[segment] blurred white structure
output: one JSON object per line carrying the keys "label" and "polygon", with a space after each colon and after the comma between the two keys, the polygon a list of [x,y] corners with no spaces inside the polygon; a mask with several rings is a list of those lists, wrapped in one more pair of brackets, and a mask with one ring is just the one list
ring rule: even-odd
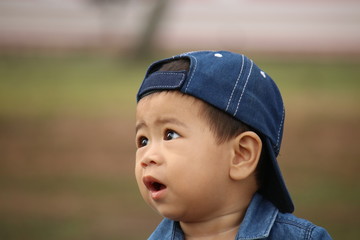
{"label": "blurred white structure", "polygon": [[[167,50],[180,49],[240,49],[250,51],[273,52],[294,52],[341,53],[360,54],[360,1],[354,0],[327,0],[315,1],[275,0],[271,1],[261,0],[170,0],[170,4],[164,17],[156,32],[154,42],[156,46]],[[134,47],[144,27],[155,1],[151,0],[124,0],[101,8],[96,6],[89,0],[0,0],[0,50],[13,49],[84,49],[92,48],[121,50]]]}

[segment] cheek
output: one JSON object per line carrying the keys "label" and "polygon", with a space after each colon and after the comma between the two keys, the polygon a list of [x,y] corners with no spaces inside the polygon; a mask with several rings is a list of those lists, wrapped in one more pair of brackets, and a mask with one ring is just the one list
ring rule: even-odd
{"label": "cheek", "polygon": [[135,175],[137,179],[142,173],[143,169],[141,165],[141,161],[143,154],[139,148],[136,152],[135,157],[135,163],[134,165]]}
{"label": "cheek", "polygon": [[192,170],[191,174],[193,178],[196,178],[199,182],[200,187],[202,186],[208,189],[215,188],[219,188],[223,184],[229,179],[229,157],[227,153],[223,152],[215,147],[215,148],[198,149],[199,151],[194,160],[192,164]]}
{"label": "cheek", "polygon": [[[171,173],[173,179],[179,184],[183,191],[191,191],[196,192],[214,187],[216,188],[227,180],[229,179],[229,168],[227,164],[227,156],[216,151],[209,151],[209,149],[192,148],[196,150],[190,152],[183,152],[183,156],[187,156],[186,157],[173,162],[172,164],[168,166],[169,174]],[[171,166],[171,170],[169,169]]]}
{"label": "cheek", "polygon": [[141,195],[145,201],[145,202],[149,203],[150,200],[148,198],[147,190],[143,183],[142,178],[143,176],[142,171],[142,167],[137,165],[136,164],[135,171],[135,176],[138,187],[139,190]]}
{"label": "cheek", "polygon": [[143,191],[144,186],[143,188],[142,176],[143,177],[142,175],[143,169],[140,164],[140,163],[137,158],[135,164],[135,165],[134,171],[135,175],[135,176],[139,190],[142,191]]}
{"label": "cheek", "polygon": [[138,167],[136,165],[135,170],[135,176],[138,186],[140,186],[141,173]]}

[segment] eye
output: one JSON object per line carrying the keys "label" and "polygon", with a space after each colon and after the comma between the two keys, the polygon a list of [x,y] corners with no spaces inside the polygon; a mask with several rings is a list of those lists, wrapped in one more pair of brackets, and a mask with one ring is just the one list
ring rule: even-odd
{"label": "eye", "polygon": [[138,138],[137,141],[137,147],[139,148],[143,147],[147,145],[149,140],[145,137],[142,136]]}
{"label": "eye", "polygon": [[172,130],[166,130],[164,138],[164,140],[170,140],[175,139],[180,137],[180,135],[174,131]]}

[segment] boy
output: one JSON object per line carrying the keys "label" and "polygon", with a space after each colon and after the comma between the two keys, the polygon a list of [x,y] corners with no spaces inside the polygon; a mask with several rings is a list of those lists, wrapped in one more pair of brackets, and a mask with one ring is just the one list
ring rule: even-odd
{"label": "boy", "polygon": [[145,201],[165,218],[148,239],[184,239],[188,240],[195,239],[331,239],[326,230],[291,214],[295,209],[282,177],[276,158],[279,152],[282,138],[284,118],[284,109],[280,92],[270,77],[245,56],[229,52],[202,51],[186,53],[156,62],[150,66],[137,95],[136,128],[136,142],[137,146],[135,174],[140,191]]}

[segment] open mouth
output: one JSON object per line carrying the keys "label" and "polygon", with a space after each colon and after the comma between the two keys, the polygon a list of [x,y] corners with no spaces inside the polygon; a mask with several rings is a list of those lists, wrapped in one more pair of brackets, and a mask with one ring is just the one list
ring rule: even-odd
{"label": "open mouth", "polygon": [[152,177],[148,176],[143,178],[143,181],[145,185],[150,192],[158,192],[164,189],[166,189],[166,185],[165,185],[158,180]]}

